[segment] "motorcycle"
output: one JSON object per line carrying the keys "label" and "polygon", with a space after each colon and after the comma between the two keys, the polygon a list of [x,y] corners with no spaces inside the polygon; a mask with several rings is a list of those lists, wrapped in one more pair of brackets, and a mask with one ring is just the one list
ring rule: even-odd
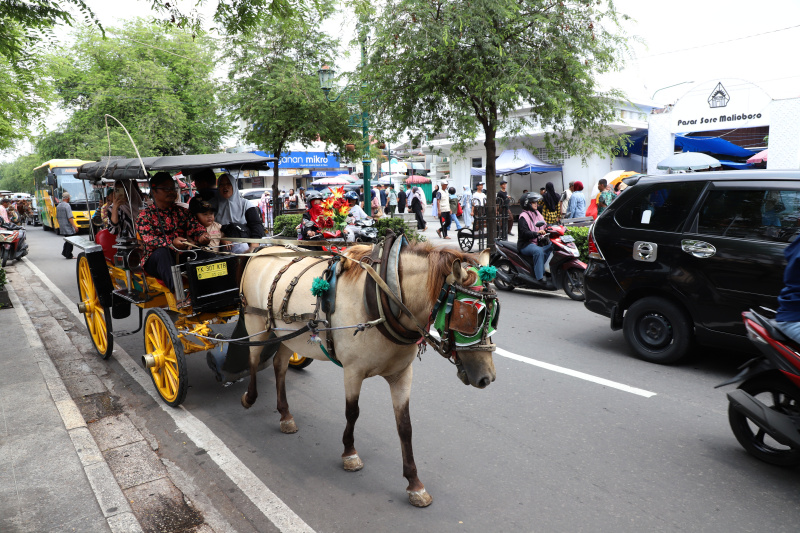
{"label": "motorcycle", "polygon": [[25,236],[25,231],[23,227],[12,223],[0,222],[0,266],[5,267],[9,260],[18,260],[28,254],[28,247]]}
{"label": "motorcycle", "polygon": [[[543,281],[536,280],[533,274],[533,265],[530,257],[520,254],[515,243],[501,240],[496,241],[496,251],[490,263],[498,269],[494,283],[499,290],[510,291],[518,287],[523,288],[554,291],[561,289],[572,299],[578,301],[584,300],[584,275],[587,265],[579,259],[580,254],[572,236],[566,235],[566,227],[559,225],[550,225],[545,228],[547,232],[544,243],[540,242],[540,246],[546,245],[548,239],[552,246],[551,253],[544,263],[545,276]],[[545,226],[545,222],[537,222],[536,227],[537,231]]]}
{"label": "motorcycle", "polygon": [[370,218],[368,219],[363,219],[355,221],[354,223],[348,225],[354,227],[354,240],[358,243],[373,243],[377,241],[378,235],[378,230],[374,227],[375,221]]}
{"label": "motorcycle", "polygon": [[736,438],[745,450],[762,461],[779,466],[792,466],[800,464],[800,346],[780,332],[773,320],[752,310],[742,313],[748,337],[763,355],[745,363],[736,377],[721,384],[717,388],[741,382],[737,389],[727,394],[729,402],[728,413],[729,423]]}

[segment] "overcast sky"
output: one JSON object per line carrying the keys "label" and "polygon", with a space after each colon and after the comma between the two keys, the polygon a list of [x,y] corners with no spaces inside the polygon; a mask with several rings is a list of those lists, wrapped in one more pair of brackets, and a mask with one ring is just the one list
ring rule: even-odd
{"label": "overcast sky", "polygon": [[[673,103],[691,88],[691,84],[681,82],[701,82],[719,78],[739,78],[756,83],[775,99],[800,96],[800,64],[795,55],[800,46],[800,0],[762,0],[758,2],[739,0],[716,1],[704,0],[615,0],[619,12],[629,15],[633,20],[624,23],[625,34],[639,37],[644,43],[631,42],[633,57],[624,63],[622,71],[602,78],[604,85],[622,89],[634,103],[647,103],[656,92],[655,101],[660,104]],[[112,26],[127,18],[152,16],[149,0],[86,0],[103,24]],[[325,32],[336,34],[346,43],[355,36],[355,18],[351,15],[343,15],[324,22]],[[209,21],[217,0],[207,0],[201,11]],[[357,52],[353,51],[349,60],[340,62],[346,68],[357,63]],[[178,0],[179,6],[194,6],[194,0]]]}

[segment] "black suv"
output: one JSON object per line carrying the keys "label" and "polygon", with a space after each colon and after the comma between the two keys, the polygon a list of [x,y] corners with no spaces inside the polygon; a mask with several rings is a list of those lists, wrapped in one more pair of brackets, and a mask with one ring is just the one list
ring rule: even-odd
{"label": "black suv", "polygon": [[589,264],[585,276],[585,305],[589,310],[609,317],[612,330],[623,329],[626,340],[640,358],[654,363],[674,363],[686,356],[694,342],[751,350],[740,313],[750,308],[762,305],[776,310],[778,294],[783,286],[784,250],[800,231],[800,171],[746,171],[705,172],[675,175],[634,177],[625,180],[629,185],[596,221],[589,235]]}

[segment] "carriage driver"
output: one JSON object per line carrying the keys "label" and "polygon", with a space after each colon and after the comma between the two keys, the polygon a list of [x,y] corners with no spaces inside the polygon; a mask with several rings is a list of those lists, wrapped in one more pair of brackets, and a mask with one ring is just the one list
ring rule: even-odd
{"label": "carriage driver", "polygon": [[176,205],[178,194],[175,182],[168,172],[158,172],[149,181],[151,194],[154,202],[139,213],[137,224],[139,233],[144,244],[144,253],[142,263],[146,272],[162,281],[170,290],[175,291],[170,268],[175,264],[175,259],[169,245],[179,249],[187,249],[189,245],[189,238],[201,245],[207,245],[211,239],[205,229],[187,209]]}

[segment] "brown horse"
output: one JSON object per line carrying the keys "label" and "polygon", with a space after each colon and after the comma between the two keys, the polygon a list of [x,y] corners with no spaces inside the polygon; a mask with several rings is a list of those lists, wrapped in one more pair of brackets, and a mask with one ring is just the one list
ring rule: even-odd
{"label": "brown horse", "polygon": [[[411,504],[420,507],[430,505],[432,498],[418,477],[412,449],[412,433],[409,404],[412,375],[412,362],[418,351],[417,344],[404,345],[392,343],[375,327],[353,335],[353,328],[332,331],[336,355],[343,368],[346,397],[343,463],[346,471],[358,471],[364,466],[354,446],[354,427],[359,414],[358,402],[363,379],[381,375],[389,384],[403,457],[403,475],[408,481],[407,493]],[[302,328],[306,322],[287,324],[281,319],[282,313],[301,314],[313,310],[317,299],[310,292],[313,278],[321,275],[327,264],[315,258],[306,258],[291,264],[291,258],[268,256],[285,250],[277,247],[265,249],[250,261],[242,279],[242,291],[249,306],[272,311],[277,328]],[[428,244],[412,244],[403,248],[399,256],[399,282],[402,301],[420,324],[426,325],[445,282],[470,288],[476,281],[476,270],[465,266],[488,265],[488,250],[477,257],[452,250],[437,249]],[[370,321],[364,304],[365,272],[357,263],[371,253],[372,246],[355,246],[348,249],[340,264],[335,309],[331,317],[331,328],[350,326]],[[277,408],[280,413],[280,430],[285,433],[294,433],[298,428],[288,406],[285,384],[285,375],[293,352],[319,360],[328,360],[319,346],[308,343],[309,333],[282,343],[273,361],[277,392]],[[488,386],[496,377],[491,351],[456,351],[460,363],[458,377],[465,383],[480,388]],[[242,405],[248,409],[257,399],[256,374],[262,348],[252,346],[250,380],[247,392],[242,397]],[[245,312],[245,325],[250,333],[268,329],[270,325],[266,316]],[[300,277],[288,303],[281,312],[285,290],[290,281],[312,264],[310,269]],[[399,320],[407,328],[414,330],[414,322],[402,313]],[[269,332],[253,338],[259,340],[268,338]],[[327,333],[320,332],[323,347]],[[273,302],[269,301],[271,288],[274,293]],[[291,332],[274,332],[281,337]],[[277,273],[288,266],[282,276]],[[280,278],[273,289],[276,276]]]}

